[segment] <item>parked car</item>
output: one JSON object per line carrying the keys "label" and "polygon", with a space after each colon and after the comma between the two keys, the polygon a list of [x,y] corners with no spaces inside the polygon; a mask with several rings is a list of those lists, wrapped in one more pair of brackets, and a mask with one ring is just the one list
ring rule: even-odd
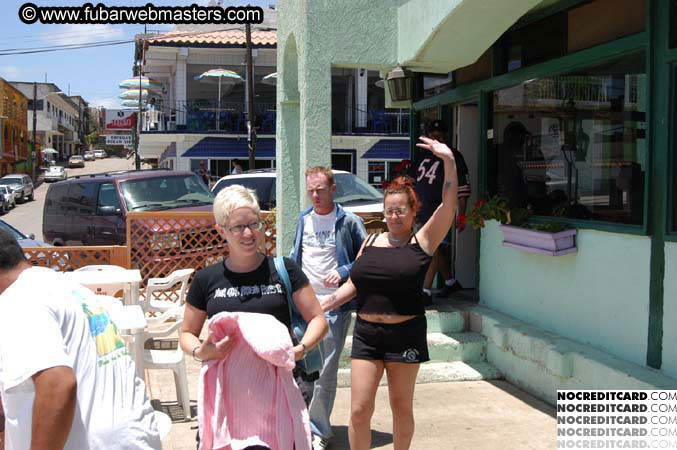
{"label": "parked car", "polygon": [[17,203],[24,203],[26,196],[30,202],[34,199],[34,188],[30,176],[23,174],[8,174],[1,178],[0,179],[0,185],[8,186],[17,197],[16,198]]}
{"label": "parked car", "polygon": [[86,161],[90,161],[95,159],[95,156],[93,151],[86,151],[84,154],[84,160]]}
{"label": "parked car", "polygon": [[[102,174],[77,176],[50,186],[46,196],[43,213],[43,235],[46,241],[55,245],[124,245],[126,241],[126,216],[129,211],[156,211],[169,210],[192,211],[211,211],[214,196],[193,172],[157,169],[152,170],[111,172]],[[150,233],[152,245],[158,248],[168,245],[180,246],[179,232],[191,232],[189,224],[181,225],[177,224],[176,229],[166,230],[154,230]]]}
{"label": "parked car", "polygon": [[[383,194],[361,179],[349,172],[334,170],[334,176],[337,189],[335,201],[340,204],[347,210],[353,212],[383,212]],[[212,191],[215,195],[224,188],[231,185],[239,184],[249,188],[255,190],[262,210],[272,210],[276,205],[276,173],[274,169],[258,169],[260,170],[247,171],[242,174],[224,176],[213,186]]]}
{"label": "parked car", "polygon": [[84,168],[85,166],[85,160],[83,156],[81,155],[74,155],[69,158],[68,165],[68,167],[79,167]]}
{"label": "parked car", "polygon": [[101,149],[97,149],[93,151],[93,152],[96,159],[102,159],[106,157],[106,153],[102,150]]}
{"label": "parked car", "polygon": [[13,234],[21,247],[49,247],[49,245],[43,242],[37,241],[35,239],[35,235],[31,234],[27,236],[6,222],[0,219],[0,228],[1,228]]}
{"label": "parked car", "polygon": [[45,182],[66,180],[68,177],[67,173],[64,167],[60,166],[50,166],[44,175]]}
{"label": "parked car", "polygon": [[10,190],[8,186],[0,185],[0,197],[1,209],[2,213],[5,213],[16,206],[16,197],[12,191]]}

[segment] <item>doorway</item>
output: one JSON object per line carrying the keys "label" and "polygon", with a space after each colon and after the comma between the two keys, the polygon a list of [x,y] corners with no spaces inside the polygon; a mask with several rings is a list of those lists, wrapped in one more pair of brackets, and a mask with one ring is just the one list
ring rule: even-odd
{"label": "doorway", "polygon": [[[480,149],[479,136],[480,117],[478,103],[476,99],[453,106],[453,133],[452,142],[463,156],[468,168],[469,180],[471,187],[471,195],[467,201],[466,215],[477,201],[479,188],[478,181],[478,158]],[[478,246],[479,232],[468,226],[461,232],[455,230],[452,254],[453,261],[452,266],[454,276],[465,289],[475,289],[478,285]]]}

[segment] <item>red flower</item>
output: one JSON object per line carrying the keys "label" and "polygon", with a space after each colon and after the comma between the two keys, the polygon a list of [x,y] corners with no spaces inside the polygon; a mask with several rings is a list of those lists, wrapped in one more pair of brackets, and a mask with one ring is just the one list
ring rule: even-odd
{"label": "red flower", "polygon": [[389,183],[387,180],[383,180],[385,181],[382,181],[381,186],[382,190],[385,190],[387,187]]}
{"label": "red flower", "polygon": [[474,206],[474,208],[480,208],[485,202],[485,200],[483,199],[479,199]]}
{"label": "red flower", "polygon": [[481,216],[480,218],[480,222],[479,220],[480,226],[484,226],[484,220]]}
{"label": "red flower", "polygon": [[457,228],[463,228],[466,226],[467,222],[466,216],[462,214],[458,214],[456,220],[456,224]]}

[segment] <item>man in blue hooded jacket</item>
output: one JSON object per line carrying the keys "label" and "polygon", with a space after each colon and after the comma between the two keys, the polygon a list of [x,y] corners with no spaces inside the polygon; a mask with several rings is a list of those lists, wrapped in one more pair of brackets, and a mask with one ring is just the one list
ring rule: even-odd
{"label": "man in blue hooded jacket", "polygon": [[[294,244],[290,257],[301,266],[317,295],[330,295],[344,282],[348,279],[350,269],[366,236],[366,231],[361,218],[345,210],[334,202],[336,187],[332,170],[324,167],[315,167],[306,170],[306,192],[313,206],[300,214],[296,229]],[[324,365],[319,377],[315,382],[309,407],[311,426],[313,437],[313,450],[325,449],[332,434],[331,426],[329,421],[336,393],[339,358],[345,342],[350,319],[351,304],[349,303],[326,313],[329,330],[323,341],[325,356]]]}

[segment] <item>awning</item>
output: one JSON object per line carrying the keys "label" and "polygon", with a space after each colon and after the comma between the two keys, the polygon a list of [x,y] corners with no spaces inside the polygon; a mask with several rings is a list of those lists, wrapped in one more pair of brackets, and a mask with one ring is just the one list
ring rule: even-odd
{"label": "awning", "polygon": [[366,152],[362,156],[363,159],[394,159],[399,160],[406,159],[410,159],[410,142],[408,139],[404,140],[400,139],[381,139]]}
{"label": "awning", "polygon": [[[225,137],[206,137],[190,148],[181,155],[182,157],[205,158],[249,158],[247,138]],[[275,158],[275,138],[258,138],[256,141],[256,158]]]}

